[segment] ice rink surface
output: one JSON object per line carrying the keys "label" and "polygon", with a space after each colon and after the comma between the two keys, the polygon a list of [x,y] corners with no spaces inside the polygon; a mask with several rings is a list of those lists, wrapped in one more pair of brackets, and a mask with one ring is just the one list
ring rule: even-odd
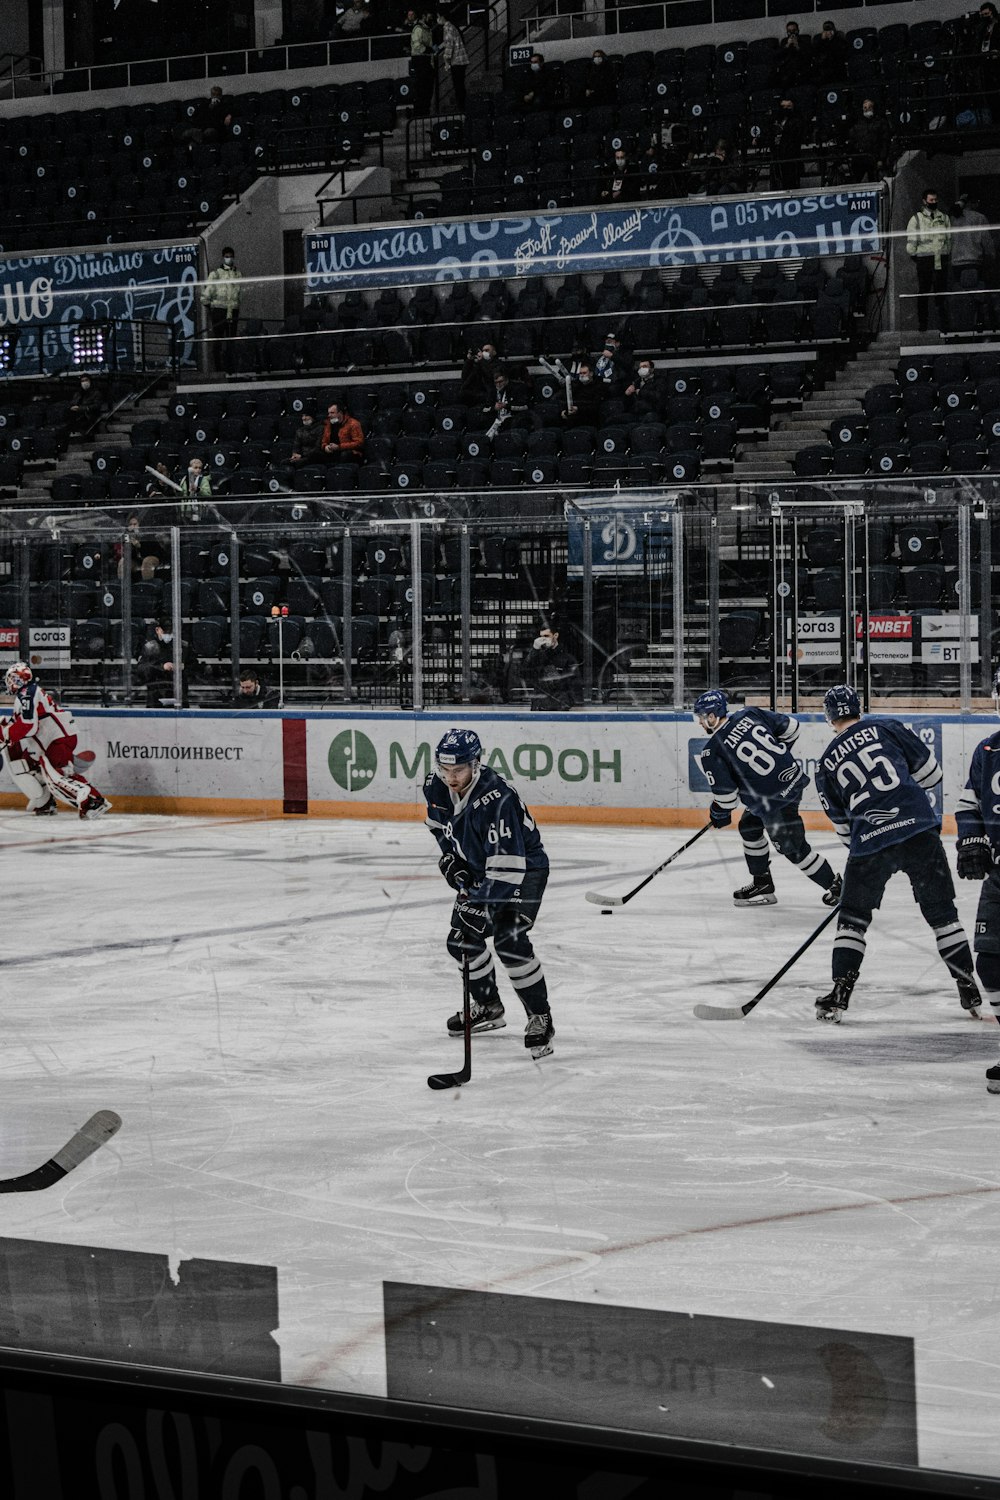
{"label": "ice rink surface", "polygon": [[[460,1067],[462,1049],[443,1028],[460,1001],[460,977],[444,950],[450,902],[430,835],[419,824],[109,817],[92,823],[1,813],[6,879],[1,1177],[35,1168],[95,1109],[114,1108],[124,1120],[118,1137],[49,1191],[2,1198],[2,1236],[276,1265],[283,1380],[351,1393],[385,1394],[380,1283],[393,1280],[905,1335],[915,1338],[921,1464],[1000,1475],[999,1098],[987,1094],[983,1073],[1000,1052],[996,1023],[967,1020],[903,878],[896,877],[869,934],[868,958],[843,1026],[817,1026],[812,1001],[828,988],[832,926],[744,1022],[699,1022],[693,1004],[748,1000],[826,914],[814,885],[776,858],[777,907],[738,911],[730,892],[747,878],[736,832],[711,833],[611,918],[583,899],[587,888],[625,892],[691,832],[542,825],[553,871],[535,936],[552,996],[556,1054],[536,1064],[523,1047],[523,1015],[502,975],[508,1028],[474,1040],[472,1083],[442,1094],[427,1089],[427,1074]],[[959,884],[960,912],[971,935],[977,887]],[[814,839],[843,868],[836,839]]]}

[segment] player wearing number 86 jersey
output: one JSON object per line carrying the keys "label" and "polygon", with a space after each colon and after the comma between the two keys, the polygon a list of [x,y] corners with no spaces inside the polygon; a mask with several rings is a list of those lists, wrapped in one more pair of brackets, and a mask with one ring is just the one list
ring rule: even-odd
{"label": "player wearing number 86 jersey", "polygon": [[745,810],[738,826],[752,883],[733,893],[736,906],[772,905],[776,903],[767,842],[825,891],[824,902],[836,906],[841,883],[827,860],[809,846],[798,807],[809,779],[791,749],[800,729],[795,718],[757,708],[735,708],[730,712],[725,694],[716,689],[702,694],[693,705],[696,719],[710,737],[699,759],[714,798],[708,812],[715,827],[727,826],[739,802]]}
{"label": "player wearing number 86 jersey", "polygon": [[923,918],[933,930],[940,955],[955,978],[963,1008],[978,1015],[980,996],[972,975],[972,957],[966,935],[958,919],[953,882],[940,836],[940,815],[927,795],[943,778],[934,752],[900,721],[884,717],[861,717],[860,703],[852,688],[831,688],[825,699],[825,713],[836,733],[818,764],[816,781],[820,799],[836,831],[849,850],[832,959],[833,990],[816,1001],[817,1020],[839,1021],[846,1008],[865,954],[867,930],[893,873],[906,873]]}

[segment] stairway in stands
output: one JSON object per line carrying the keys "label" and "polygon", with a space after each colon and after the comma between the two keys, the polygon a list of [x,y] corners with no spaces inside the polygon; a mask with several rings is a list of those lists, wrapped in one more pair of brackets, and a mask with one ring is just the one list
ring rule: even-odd
{"label": "stairway in stands", "polygon": [[777,480],[795,481],[794,456],[801,449],[828,441],[830,423],[836,416],[862,412],[862,401],[868,390],[876,384],[893,381],[900,354],[900,332],[882,332],[862,351],[839,370],[834,380],[812,394],[804,401],[800,410],[782,415],[772,426],[766,440],[745,450],[734,465],[732,480],[739,483],[770,482]]}

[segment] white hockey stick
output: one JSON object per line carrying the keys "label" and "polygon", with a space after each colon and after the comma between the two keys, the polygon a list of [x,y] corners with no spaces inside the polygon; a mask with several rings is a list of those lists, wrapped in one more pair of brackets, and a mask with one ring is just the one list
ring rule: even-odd
{"label": "white hockey stick", "polygon": [[687,841],[631,890],[622,896],[610,896],[591,891],[585,892],[585,899],[591,903],[603,906],[619,906],[627,903],[652,880],[676,859],[713,826],[710,822],[703,826]]}
{"label": "white hockey stick", "polygon": [[832,909],[819,925],[806,939],[787,961],[758,992],[755,996],[741,1006],[733,1007],[722,1007],[701,1003],[694,1005],[694,1015],[701,1020],[736,1020],[745,1018],[812,944],[839,912],[839,906]]}
{"label": "white hockey stick", "polygon": [[100,1110],[88,1119],[63,1147],[41,1166],[29,1173],[13,1178],[0,1180],[0,1193],[18,1193],[42,1190],[59,1181],[109,1140],[119,1129],[122,1123],[120,1116],[112,1110]]}

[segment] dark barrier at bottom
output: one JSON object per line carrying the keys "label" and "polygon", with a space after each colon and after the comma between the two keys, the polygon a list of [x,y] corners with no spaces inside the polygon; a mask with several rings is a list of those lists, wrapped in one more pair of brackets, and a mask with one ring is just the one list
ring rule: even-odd
{"label": "dark barrier at bottom", "polygon": [[549,1423],[212,1378],[0,1350],[0,1492],[6,1500],[370,1500],[522,1500],[539,1493],[547,1500],[790,1500],[891,1500],[903,1497],[1000,1496],[1000,1485],[958,1476],[800,1458]]}
{"label": "dark barrier at bottom", "polygon": [[803,1455],[915,1466],[918,1461],[913,1343],[907,1338],[729,1318],[387,1282],[383,1284],[389,1398],[660,1434],[673,1437],[754,1446]]}

